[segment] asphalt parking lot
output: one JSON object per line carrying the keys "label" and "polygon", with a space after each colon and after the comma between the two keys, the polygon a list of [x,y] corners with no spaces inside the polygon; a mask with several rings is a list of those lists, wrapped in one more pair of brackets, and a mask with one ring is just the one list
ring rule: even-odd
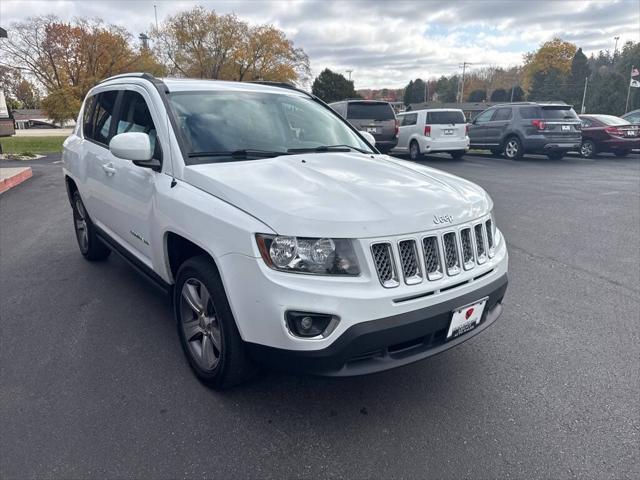
{"label": "asphalt parking lot", "polygon": [[481,184],[494,198],[497,223],[507,238],[510,254],[510,282],[502,318],[492,327],[459,347],[412,366],[372,376],[346,379],[326,379],[267,372],[251,383],[221,394],[201,386],[190,372],[180,348],[168,301],[114,254],[106,263],[87,263],[78,252],[57,156],[33,163],[34,177],[0,197],[0,477],[4,479],[43,478],[180,478],[185,477],[258,478],[640,478],[640,245],[640,157],[603,157],[590,161],[571,156],[558,162],[531,156],[515,163],[502,158],[473,155],[460,162],[434,157],[424,162]]}

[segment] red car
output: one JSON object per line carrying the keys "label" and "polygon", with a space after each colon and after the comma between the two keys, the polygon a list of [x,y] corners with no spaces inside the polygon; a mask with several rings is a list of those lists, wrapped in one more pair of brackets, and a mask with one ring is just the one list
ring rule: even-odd
{"label": "red car", "polygon": [[579,115],[582,123],[582,142],[580,150],[580,155],[585,158],[592,158],[602,152],[607,152],[614,153],[616,156],[623,157],[629,154],[631,150],[640,148],[640,125],[632,124],[621,118],[609,115],[592,115]]}

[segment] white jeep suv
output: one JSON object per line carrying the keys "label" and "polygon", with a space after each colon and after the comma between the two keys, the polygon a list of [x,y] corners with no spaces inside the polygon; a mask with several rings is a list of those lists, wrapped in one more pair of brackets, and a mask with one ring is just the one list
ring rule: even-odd
{"label": "white jeep suv", "polygon": [[492,200],[479,186],[452,175],[377,153],[369,135],[359,133],[329,107],[312,95],[285,85],[173,79],[160,80],[146,74],[128,74],[104,80],[87,94],[74,133],[64,142],[64,171],[80,251],[89,260],[103,260],[114,250],[158,286],[172,295],[179,336],[188,361],[199,379],[215,388],[233,385],[248,377],[260,363],[324,375],[345,376],[375,372],[414,362],[455,346],[488,327],[499,317],[507,284],[507,253],[505,242],[492,217]]}

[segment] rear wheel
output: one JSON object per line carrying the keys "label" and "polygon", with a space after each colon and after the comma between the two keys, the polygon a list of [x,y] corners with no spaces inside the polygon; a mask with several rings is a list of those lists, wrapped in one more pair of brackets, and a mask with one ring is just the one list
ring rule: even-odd
{"label": "rear wheel", "polygon": [[97,261],[106,259],[111,252],[98,238],[93,224],[87,213],[81,198],[79,192],[75,191],[72,196],[72,207],[73,211],[74,227],[79,248],[83,256],[90,261]]}
{"label": "rear wheel", "polygon": [[547,153],[547,157],[551,160],[560,160],[565,157],[566,153],[567,152],[561,151],[555,151]]}
{"label": "rear wheel", "polygon": [[417,141],[413,140],[410,142],[409,149],[410,159],[414,161],[423,159],[423,155],[420,151],[420,149]]}
{"label": "rear wheel", "polygon": [[623,157],[627,156],[630,152],[629,150],[625,150],[623,151],[618,151],[614,152],[615,156],[619,157]]}
{"label": "rear wheel", "polygon": [[230,309],[218,271],[212,260],[204,256],[198,256],[185,261],[178,270],[174,292],[174,309],[179,337],[190,366],[200,381],[213,388],[226,388],[240,383],[249,378],[254,371],[253,364],[249,358]]}
{"label": "rear wheel", "polygon": [[449,152],[453,160],[461,160],[463,157],[465,153],[465,151],[463,150],[458,150],[460,151],[455,151]]}
{"label": "rear wheel", "polygon": [[580,153],[581,157],[586,158],[592,158],[596,156],[597,154],[597,150],[594,142],[590,140],[586,140],[582,142],[580,149]]}
{"label": "rear wheel", "polygon": [[507,138],[504,144],[504,154],[508,159],[515,160],[520,160],[524,155],[522,144],[518,137],[513,136]]}

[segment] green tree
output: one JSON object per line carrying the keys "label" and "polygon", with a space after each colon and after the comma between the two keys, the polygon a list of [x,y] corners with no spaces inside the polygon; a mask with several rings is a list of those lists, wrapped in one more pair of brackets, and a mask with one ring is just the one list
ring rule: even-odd
{"label": "green tree", "polygon": [[456,102],[458,81],[458,75],[453,76],[448,78],[444,76],[442,76],[438,79],[436,87],[436,92],[438,97],[438,101],[445,103],[449,103]]}
{"label": "green tree", "polygon": [[482,102],[486,100],[487,98],[487,94],[486,90],[481,89],[477,89],[477,90],[472,91],[469,96],[469,102]]}
{"label": "green tree", "polygon": [[527,100],[534,101],[545,101],[562,100],[564,90],[566,82],[566,76],[560,71],[554,68],[552,68],[546,72],[538,71],[533,77],[532,83]]}
{"label": "green tree", "polygon": [[77,92],[73,91],[73,87],[63,87],[56,90],[52,90],[42,101],[42,107],[48,118],[52,120],[57,124],[62,125],[67,121],[75,118],[81,106],[81,102],[78,98]]}
{"label": "green tree", "polygon": [[426,83],[421,79],[419,78],[414,81],[413,85],[412,94],[412,103],[421,103],[426,101]]}
{"label": "green tree", "polygon": [[413,99],[413,87],[414,83],[411,79],[404,90],[403,101],[405,106],[409,106],[412,103]]}
{"label": "green tree", "polygon": [[[630,41],[625,43],[616,58],[615,70],[626,79],[626,85],[627,89],[631,79],[630,76],[632,66],[640,69],[640,42],[635,43]],[[631,88],[628,107],[628,111],[634,110],[640,108],[640,88]],[[640,77],[635,77],[637,81]]]}
{"label": "green tree", "polygon": [[590,77],[585,105],[587,113],[592,113],[616,115],[618,116],[624,113],[628,82],[625,76],[602,67]]}
{"label": "green tree", "polygon": [[348,80],[342,75],[326,68],[315,79],[312,86],[312,93],[326,102],[329,103],[350,98],[357,98],[361,97],[355,91],[353,81]]}
{"label": "green tree", "polygon": [[566,87],[564,96],[566,101],[574,106],[574,107],[578,112],[581,106],[585,80],[591,74],[587,58],[584,54],[581,48],[578,48],[572,60],[571,68]]}
{"label": "green tree", "polygon": [[504,89],[501,88],[494,90],[491,95],[490,100],[492,102],[504,102],[508,100],[507,93],[508,92]]}
{"label": "green tree", "polygon": [[525,97],[525,94],[523,90],[520,86],[511,87],[513,91],[509,90],[510,100],[517,102],[523,101]]}

